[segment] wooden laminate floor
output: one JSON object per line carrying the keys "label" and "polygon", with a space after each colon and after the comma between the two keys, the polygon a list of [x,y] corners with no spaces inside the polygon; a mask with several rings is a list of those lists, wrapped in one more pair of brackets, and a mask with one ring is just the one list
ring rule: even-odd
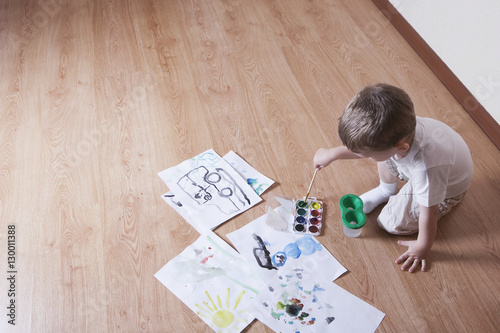
{"label": "wooden laminate floor", "polygon": [[[404,88],[414,100],[417,114],[443,120],[460,133],[470,146],[476,168],[472,186],[465,200],[440,222],[428,272],[411,274],[401,271],[393,261],[405,250],[397,245],[398,237],[387,234],[376,225],[376,212],[370,215],[361,238],[349,239],[343,235],[336,202],[346,193],[360,194],[378,184],[373,161],[340,161],[318,173],[312,193],[327,205],[326,228],[318,240],[350,271],[334,282],[387,314],[378,332],[500,332],[500,153],[403,39],[369,0],[176,0],[0,0],[0,309],[0,332],[208,332],[212,331],[152,275],[199,236],[160,196],[168,190],[156,173],[212,148],[222,155],[233,149],[259,171],[278,182],[272,190],[298,198],[306,193],[313,171],[312,159],[317,149],[341,144],[336,134],[337,119],[354,93],[365,85],[384,81]],[[264,214],[265,201],[214,230],[222,237]],[[15,297],[8,297],[8,231],[15,226]],[[9,299],[15,299],[15,326],[8,324]],[[255,321],[245,332],[271,332],[265,325]]]}

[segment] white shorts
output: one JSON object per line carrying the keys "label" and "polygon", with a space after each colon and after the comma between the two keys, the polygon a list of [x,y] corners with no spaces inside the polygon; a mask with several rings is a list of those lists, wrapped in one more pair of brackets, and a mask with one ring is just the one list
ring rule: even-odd
{"label": "white shorts", "polygon": [[[408,235],[418,232],[419,209],[419,205],[414,194],[413,188],[411,180],[407,182],[396,195],[390,197],[388,202],[382,210],[377,220],[378,224],[387,231],[393,234]],[[446,199],[438,205],[438,220],[450,211],[455,206],[461,202],[466,193],[465,193],[453,198]],[[388,160],[387,162],[390,172],[402,179],[408,180],[405,176],[400,174],[392,161]]]}

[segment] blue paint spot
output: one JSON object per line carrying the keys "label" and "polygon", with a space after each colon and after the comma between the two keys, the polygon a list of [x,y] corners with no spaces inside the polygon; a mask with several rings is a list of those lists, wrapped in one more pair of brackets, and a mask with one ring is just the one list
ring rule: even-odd
{"label": "blue paint spot", "polygon": [[299,239],[295,242],[297,245],[301,253],[305,255],[311,255],[318,251],[321,251],[322,247],[320,243],[315,241],[312,237],[313,236],[306,236],[304,237]]}
{"label": "blue paint spot", "polygon": [[271,259],[274,267],[280,267],[284,265],[287,259],[287,256],[285,252],[279,251],[281,252],[277,252]]}
{"label": "blue paint spot", "polygon": [[312,291],[313,292],[321,291],[325,291],[325,289],[320,287],[317,283],[315,286],[314,284],[314,287]]}
{"label": "blue paint spot", "polygon": [[296,243],[291,243],[287,245],[286,245],[284,249],[284,251],[287,255],[289,257],[296,259],[300,257],[301,253],[301,251]]}
{"label": "blue paint spot", "polygon": [[283,266],[288,258],[298,259],[302,255],[311,255],[317,252],[322,250],[322,245],[318,242],[310,235],[301,238],[296,241],[285,246],[284,251],[280,251],[275,254],[271,259],[274,267],[279,267]]}

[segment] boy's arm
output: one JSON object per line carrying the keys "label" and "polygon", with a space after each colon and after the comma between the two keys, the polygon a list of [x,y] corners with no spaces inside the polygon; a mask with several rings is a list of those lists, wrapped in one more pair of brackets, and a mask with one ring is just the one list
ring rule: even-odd
{"label": "boy's arm", "polygon": [[427,269],[427,262],[426,257],[432,246],[435,238],[437,227],[437,221],[438,205],[427,207],[420,205],[419,208],[419,231],[417,240],[413,241],[403,241],[399,240],[397,244],[404,246],[408,246],[408,250],[399,257],[396,261],[397,264],[402,264],[401,269],[413,272],[421,265],[421,270],[424,271]]}
{"label": "boy's arm", "polygon": [[340,147],[330,148],[331,149],[322,148],[318,149],[314,157],[314,164],[315,168],[322,168],[327,166],[334,161],[340,159],[358,159],[362,157],[349,150],[344,146],[338,146]]}

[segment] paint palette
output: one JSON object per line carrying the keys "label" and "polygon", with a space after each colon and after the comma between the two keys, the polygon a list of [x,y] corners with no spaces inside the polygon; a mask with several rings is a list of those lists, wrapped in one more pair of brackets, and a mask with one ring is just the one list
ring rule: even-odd
{"label": "paint palette", "polygon": [[296,200],[290,197],[272,192],[269,193],[266,208],[266,225],[278,230],[318,236],[321,232],[324,205],[322,202],[312,197],[308,198],[307,202],[300,200]]}

